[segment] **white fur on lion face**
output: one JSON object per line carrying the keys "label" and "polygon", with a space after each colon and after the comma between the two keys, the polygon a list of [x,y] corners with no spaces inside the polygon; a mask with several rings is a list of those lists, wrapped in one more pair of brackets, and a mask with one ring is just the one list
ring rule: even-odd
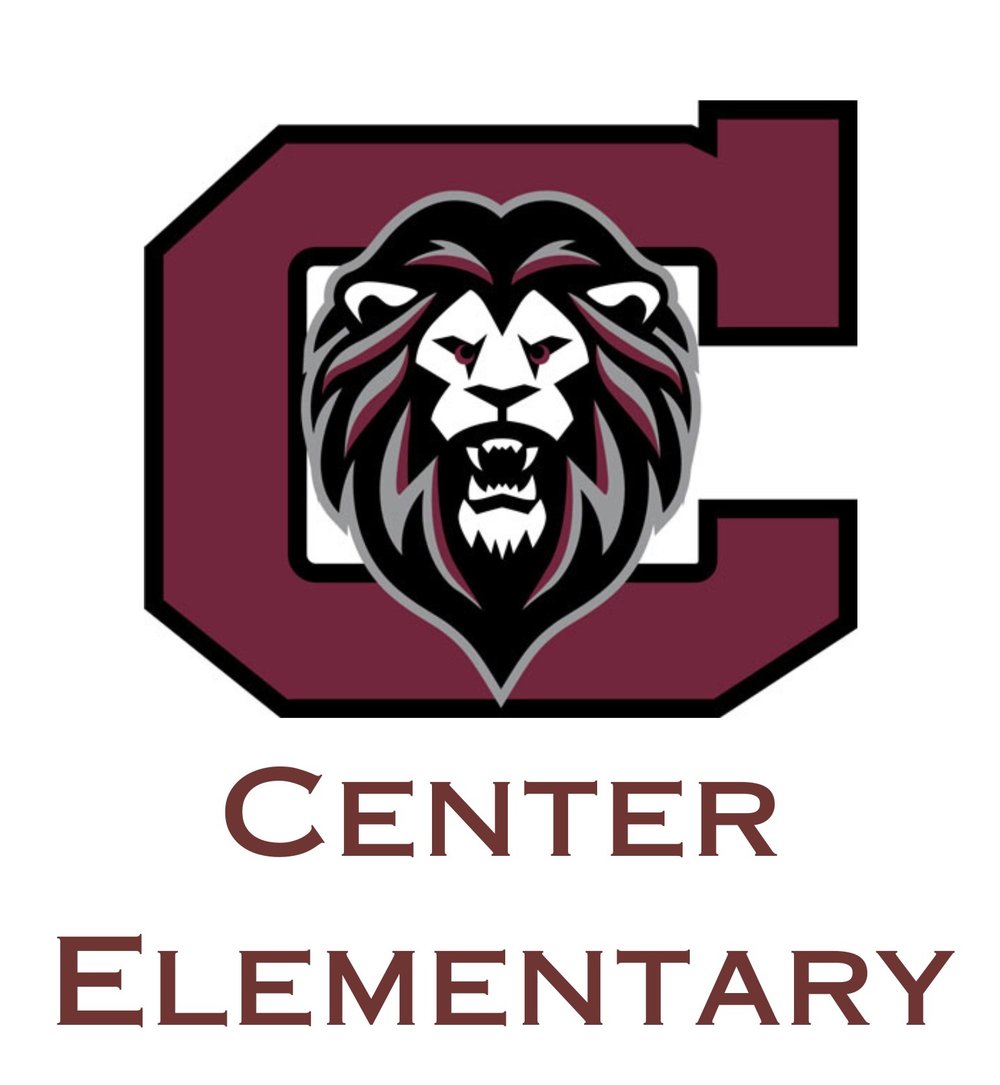
{"label": "white fur on lion face", "polygon": [[[588,364],[588,349],[573,324],[537,291],[530,292],[523,300],[502,332],[482,299],[471,289],[441,314],[427,330],[417,350],[416,363],[447,383],[432,413],[431,421],[446,440],[460,440],[463,432],[477,425],[508,422],[537,429],[552,439],[559,439],[573,421],[572,411],[559,388],[559,381]],[[535,547],[548,521],[544,502],[538,499],[534,476],[528,473],[538,449],[512,437],[494,438],[466,448],[473,468],[480,471],[483,460],[497,448],[509,448],[522,457],[523,471],[518,482],[481,486],[472,474],[458,517],[462,534],[471,548],[480,537],[489,551],[500,557],[515,553],[522,542]],[[478,507],[487,500],[491,507]]]}
{"label": "white fur on lion face", "polygon": [[502,558],[508,553],[514,554],[526,537],[531,546],[536,545],[545,527],[546,515],[543,502],[538,500],[528,513],[506,508],[497,508],[477,513],[467,501],[463,501],[459,511],[459,525],[466,540],[471,547],[475,544],[477,537],[481,537],[489,550]]}
{"label": "white fur on lion face", "polygon": [[[572,413],[558,386],[565,377],[588,364],[587,348],[573,324],[538,292],[532,291],[521,302],[506,328],[501,332],[481,297],[469,290],[435,320],[419,344],[415,363],[448,383],[432,414],[432,422],[447,441],[472,426],[506,420],[539,429],[557,440],[572,423]],[[500,409],[478,394],[482,389],[507,390],[518,388],[526,395],[507,409],[505,420]],[[540,364],[533,366],[527,348],[554,338],[564,341]],[[459,362],[454,349],[441,344],[453,340],[479,348],[473,364]]]}

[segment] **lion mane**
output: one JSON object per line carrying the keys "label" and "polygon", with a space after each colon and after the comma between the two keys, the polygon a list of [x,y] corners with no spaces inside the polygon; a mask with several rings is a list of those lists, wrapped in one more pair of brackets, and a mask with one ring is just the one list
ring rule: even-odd
{"label": "lion mane", "polygon": [[[396,216],[360,255],[333,272],[305,345],[301,413],[314,484],[323,508],[350,534],[372,576],[400,602],[445,632],[468,654],[501,704],[537,650],[553,635],[606,600],[632,573],[648,541],[679,505],[686,486],[698,420],[695,341],[666,270],[642,256],[609,218],[577,198],[559,193],[531,193],[501,204],[475,194],[447,193],[423,199]],[[450,394],[462,402],[489,403],[497,417],[441,427],[446,381],[416,362],[421,351],[440,351],[458,340],[428,336],[431,326],[469,295],[483,304],[501,335],[526,298],[544,299],[569,331],[548,344],[583,341],[587,361],[545,391],[569,422],[540,428],[515,416],[514,399],[532,395],[547,349],[521,339],[531,370],[513,394],[490,386],[474,372],[482,340],[455,348],[464,370]],[[475,481],[512,480],[509,492],[524,493],[531,448],[531,493],[538,496],[531,532],[505,550],[462,526],[470,492],[491,494],[480,505],[488,509],[502,490],[478,488]],[[478,448],[490,449],[488,475],[478,474]]]}

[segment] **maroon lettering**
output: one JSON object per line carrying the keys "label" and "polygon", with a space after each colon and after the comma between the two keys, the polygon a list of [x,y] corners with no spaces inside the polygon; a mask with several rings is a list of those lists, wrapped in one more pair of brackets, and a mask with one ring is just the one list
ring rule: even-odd
{"label": "maroon lettering", "polygon": [[[717,856],[717,831],[719,826],[737,826],[751,845],[756,855],[774,856],[775,854],[756,827],[770,818],[776,808],[773,794],[769,789],[759,784],[747,782],[739,783],[703,782],[701,786],[702,856]],[[721,795],[750,795],[758,801],[756,810],[749,812],[720,812],[717,808],[717,798]]]}
{"label": "maroon lettering", "polygon": [[143,1010],[81,1010],[78,1005],[78,992],[81,987],[110,987],[122,989],[122,974],[120,970],[116,972],[79,972],[78,953],[83,952],[142,952],[141,935],[133,937],[60,937],[60,1024],[143,1025]]}
{"label": "maroon lettering", "polygon": [[629,810],[629,797],[633,794],[682,794],[682,781],[667,782],[613,782],[613,855],[638,855],[679,856],[683,855],[683,845],[679,843],[632,843],[629,839],[629,825],[662,825],[666,824],[664,811],[652,812],[640,812]]}
{"label": "maroon lettering", "polygon": [[538,1025],[538,977],[542,976],[549,984],[579,1015],[587,1025],[601,1025],[601,951],[587,951],[587,994],[583,995],[552,965],[541,951],[524,951],[524,1003],[525,1025]]}
{"label": "maroon lettering", "polygon": [[324,842],[314,826],[303,836],[293,841],[283,842],[266,841],[252,834],[246,826],[243,815],[244,804],[250,792],[263,783],[280,781],[296,784],[311,794],[321,777],[293,767],[272,767],[254,771],[245,776],[234,785],[227,798],[225,810],[226,824],[235,841],[247,850],[264,856],[283,857],[304,854]]}
{"label": "maroon lettering", "polygon": [[241,951],[241,1025],[311,1025],[311,1015],[310,1011],[298,1012],[265,1012],[257,1009],[257,999],[260,994],[282,994],[293,995],[293,980],[268,981],[259,979],[257,975],[257,965],[264,963],[310,963],[310,951]]}
{"label": "maroon lettering", "polygon": [[[811,995],[829,995],[851,1025],[868,1025],[849,996],[863,986],[867,978],[867,966],[861,957],[853,953],[833,951],[793,951],[794,967],[793,1025],[810,1025],[809,1006]],[[811,980],[810,969],[812,964],[844,964],[850,969],[850,976],[844,980],[832,981]]]}
{"label": "maroon lettering", "polygon": [[359,838],[361,825],[396,825],[396,811],[360,812],[359,797],[363,794],[399,794],[412,795],[412,781],[406,782],[344,782],[344,856],[414,856],[414,847],[412,843],[361,843]]}
{"label": "maroon lettering", "polygon": [[954,951],[936,951],[930,963],[918,977],[914,977],[900,961],[897,952],[898,951],[878,951],[878,955],[883,961],[904,989],[908,998],[908,1025],[924,1025],[924,995],[931,983],[937,976]]}
{"label": "maroon lettering", "polygon": [[650,950],[632,951],[619,950],[617,954],[617,964],[637,963],[645,965],[645,1025],[662,1025],[662,1005],[661,986],[662,966],[669,963],[690,964],[690,951],[654,951]]}
{"label": "maroon lettering", "polygon": [[460,981],[452,978],[452,968],[454,964],[464,963],[505,964],[505,951],[437,951],[436,956],[436,1025],[506,1025],[506,1012],[460,1012],[452,1010],[452,999],[455,994],[474,994],[487,995],[489,991],[488,980]]}
{"label": "maroon lettering", "polygon": [[487,846],[494,856],[508,856],[508,782],[494,782],[494,829],[490,827],[454,790],[449,782],[435,782],[431,784],[432,790],[432,856],[443,856],[447,854],[445,848],[445,811],[450,807],[459,817]]}
{"label": "maroon lettering", "polygon": [[598,786],[596,781],[589,782],[524,782],[524,795],[547,794],[552,795],[553,821],[553,856],[569,856],[568,836],[569,796],[575,794],[597,795]]}
{"label": "maroon lettering", "polygon": [[[777,1020],[746,951],[729,951],[698,1021],[697,1025],[713,1025],[716,1012],[722,1005],[749,1005],[754,1007],[762,1025],[778,1025]],[[727,987],[737,973],[747,989],[743,992],[730,992]]]}
{"label": "maroon lettering", "polygon": [[176,1007],[176,961],[177,951],[160,950],[160,1025],[227,1025],[227,1012],[177,1012]]}
{"label": "maroon lettering", "polygon": [[345,951],[329,951],[330,965],[329,979],[330,1025],[344,1025],[343,1006],[343,985],[347,985],[369,1023],[373,1025],[395,984],[399,984],[399,1006],[398,1025],[413,1025],[413,951],[398,951],[393,951],[393,956],[374,993],[369,995]]}

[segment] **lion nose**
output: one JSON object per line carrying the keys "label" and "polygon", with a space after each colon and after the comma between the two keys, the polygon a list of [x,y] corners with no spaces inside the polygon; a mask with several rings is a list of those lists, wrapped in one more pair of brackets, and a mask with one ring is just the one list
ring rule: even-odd
{"label": "lion nose", "polygon": [[538,391],[538,388],[526,385],[520,385],[508,388],[496,388],[484,385],[478,385],[467,388],[467,391],[500,410],[500,420],[503,421],[507,409]]}

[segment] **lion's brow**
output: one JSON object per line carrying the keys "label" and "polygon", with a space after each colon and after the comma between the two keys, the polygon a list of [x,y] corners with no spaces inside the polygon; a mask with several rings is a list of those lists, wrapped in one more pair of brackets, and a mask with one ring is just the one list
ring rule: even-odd
{"label": "lion's brow", "polygon": [[583,254],[574,252],[567,247],[575,243],[570,240],[561,240],[544,245],[521,263],[514,273],[512,283],[532,274],[558,266],[579,265],[597,266],[597,261]]}

